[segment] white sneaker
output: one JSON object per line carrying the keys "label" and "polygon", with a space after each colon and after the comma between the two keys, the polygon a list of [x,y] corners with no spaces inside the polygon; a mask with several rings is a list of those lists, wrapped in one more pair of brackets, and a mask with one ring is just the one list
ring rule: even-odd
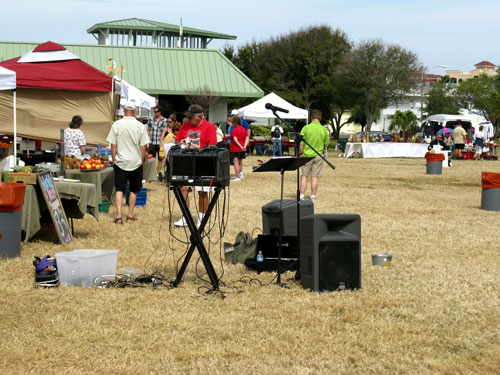
{"label": "white sneaker", "polygon": [[311,195],[310,199],[311,201],[315,201],[316,197],[315,195]]}
{"label": "white sneaker", "polygon": [[243,172],[240,172],[240,179],[244,179],[244,177]]}
{"label": "white sneaker", "polygon": [[300,200],[304,200],[305,198],[303,194],[300,194]]}
{"label": "white sneaker", "polygon": [[237,182],[242,180],[241,179],[236,177],[232,179],[233,182]]}
{"label": "white sneaker", "polygon": [[182,218],[175,222],[174,221],[174,226],[179,227],[185,227],[187,226],[187,222],[184,217],[180,217]]}

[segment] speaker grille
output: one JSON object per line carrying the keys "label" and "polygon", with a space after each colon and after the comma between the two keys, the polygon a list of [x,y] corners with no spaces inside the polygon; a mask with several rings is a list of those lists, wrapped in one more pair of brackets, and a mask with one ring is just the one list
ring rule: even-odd
{"label": "speaker grille", "polygon": [[320,242],[318,248],[319,266],[318,285],[320,291],[326,290],[330,291],[334,290],[353,289],[360,288],[359,276],[360,272],[359,267],[359,242]]}

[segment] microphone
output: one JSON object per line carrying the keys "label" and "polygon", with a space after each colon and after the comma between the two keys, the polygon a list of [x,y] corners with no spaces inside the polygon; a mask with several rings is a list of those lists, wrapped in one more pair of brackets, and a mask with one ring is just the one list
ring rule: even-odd
{"label": "microphone", "polygon": [[280,112],[289,113],[289,110],[272,105],[271,103],[267,103],[266,105],[265,103],[265,108],[274,112],[276,111]]}

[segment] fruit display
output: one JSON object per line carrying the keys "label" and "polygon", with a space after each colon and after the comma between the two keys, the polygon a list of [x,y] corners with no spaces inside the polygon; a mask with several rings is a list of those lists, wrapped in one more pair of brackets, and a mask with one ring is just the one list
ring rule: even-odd
{"label": "fruit display", "polygon": [[81,161],[80,166],[79,165],[80,170],[97,170],[106,168],[109,164],[109,161],[102,158],[98,156],[94,156],[89,159],[85,159]]}
{"label": "fruit display", "polygon": [[13,172],[26,173],[43,173],[50,172],[50,169],[38,166],[19,166],[17,165],[13,167]]}

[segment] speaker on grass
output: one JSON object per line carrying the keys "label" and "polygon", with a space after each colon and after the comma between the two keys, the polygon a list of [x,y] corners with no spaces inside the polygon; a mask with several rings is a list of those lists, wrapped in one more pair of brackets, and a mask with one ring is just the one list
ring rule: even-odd
{"label": "speaker on grass", "polygon": [[329,291],[361,288],[361,219],[359,215],[353,214],[317,214],[301,218],[300,257],[300,279],[302,287],[316,291]]}
{"label": "speaker on grass", "polygon": [[[262,206],[262,212],[263,234],[268,235],[279,235],[280,231],[280,220],[283,220],[283,231],[280,235],[287,236],[297,236],[297,200],[283,200],[283,209],[280,211],[280,206],[281,202],[280,199],[276,199]],[[299,202],[300,208],[300,218],[314,214],[314,206],[312,200],[303,200]]]}

